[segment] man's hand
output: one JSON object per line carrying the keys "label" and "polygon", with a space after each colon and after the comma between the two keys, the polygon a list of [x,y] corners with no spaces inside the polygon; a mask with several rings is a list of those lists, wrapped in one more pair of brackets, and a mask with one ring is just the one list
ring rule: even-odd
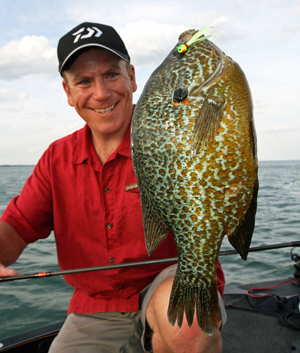
{"label": "man's hand", "polygon": [[0,277],[14,276],[18,275],[17,271],[4,267],[10,265],[16,261],[26,246],[27,245],[24,241],[18,234],[12,226],[5,222],[0,221]]}
{"label": "man's hand", "polygon": [[17,276],[18,274],[18,272],[17,271],[13,269],[9,269],[5,267],[5,266],[0,263],[0,278],[4,277],[13,276]]}

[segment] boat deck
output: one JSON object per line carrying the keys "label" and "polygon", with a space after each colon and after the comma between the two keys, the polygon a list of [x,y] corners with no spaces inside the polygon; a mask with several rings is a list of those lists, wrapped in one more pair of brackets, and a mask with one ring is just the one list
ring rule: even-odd
{"label": "boat deck", "polygon": [[[271,315],[267,315],[261,312],[247,311],[231,307],[227,307],[226,310],[228,317],[228,321],[222,330],[223,344],[223,353],[291,353],[296,353],[300,352],[300,331],[291,329],[280,324],[275,316]],[[299,348],[295,350],[292,350],[292,343],[297,340],[296,344]]]}
{"label": "boat deck", "polygon": [[[292,278],[272,281],[267,281],[263,283],[256,283],[234,286],[225,287],[224,303],[225,303],[228,320],[222,331],[223,343],[223,353],[300,353],[299,307],[300,291],[300,287],[298,283],[290,283],[296,280]],[[287,313],[296,313],[297,317],[294,316],[292,323],[297,323],[298,329],[285,326],[278,320],[278,315],[284,315]],[[258,290],[250,292],[254,294],[259,297],[250,297],[245,293],[253,288]]]}

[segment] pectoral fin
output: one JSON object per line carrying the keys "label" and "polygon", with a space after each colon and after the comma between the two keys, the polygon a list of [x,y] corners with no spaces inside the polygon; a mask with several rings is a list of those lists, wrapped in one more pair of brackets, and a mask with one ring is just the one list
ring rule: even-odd
{"label": "pectoral fin", "polygon": [[240,223],[235,229],[232,233],[227,234],[230,244],[235,248],[242,258],[243,260],[247,260],[248,251],[250,246],[255,224],[255,217],[257,206],[257,197],[259,185],[258,184],[258,178],[255,183],[254,188],[252,200],[250,205],[247,211],[244,215]]}
{"label": "pectoral fin", "polygon": [[220,125],[221,120],[223,115],[225,104],[225,98],[221,97],[207,95],[205,99],[197,117],[195,123],[194,129],[192,149],[193,155],[197,154],[198,149],[204,146],[209,144],[214,138]]}

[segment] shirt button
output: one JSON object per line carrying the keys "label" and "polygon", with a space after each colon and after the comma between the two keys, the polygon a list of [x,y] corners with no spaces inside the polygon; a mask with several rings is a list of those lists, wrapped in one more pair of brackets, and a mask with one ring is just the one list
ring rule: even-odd
{"label": "shirt button", "polygon": [[113,225],[109,223],[108,226],[107,224],[108,229],[112,229],[113,227]]}
{"label": "shirt button", "polygon": [[115,260],[112,256],[109,261],[111,262],[109,263],[113,263]]}
{"label": "shirt button", "polygon": [[110,189],[108,188],[106,188],[104,189],[105,193],[109,193],[110,191]]}
{"label": "shirt button", "polygon": [[120,290],[123,289],[123,285],[120,285],[119,288]]}

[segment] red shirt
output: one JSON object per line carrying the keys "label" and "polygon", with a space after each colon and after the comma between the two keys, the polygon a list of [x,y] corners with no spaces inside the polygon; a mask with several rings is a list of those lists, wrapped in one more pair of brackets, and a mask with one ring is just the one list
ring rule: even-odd
{"label": "red shirt", "polygon": [[[173,235],[168,236],[148,258],[145,245],[140,200],[138,189],[125,191],[125,186],[137,183],[132,164],[130,146],[130,127],[127,131],[120,146],[102,166],[90,138],[90,128],[86,125],[83,129],[52,143],[42,156],[19,196],[12,199],[1,218],[12,226],[27,244],[48,236],[54,229],[59,265],[61,270],[131,262],[172,257],[178,256]],[[65,281],[75,288],[68,312],[85,313],[112,311],[123,312],[139,310],[139,292],[149,284],[162,269],[171,264],[162,264],[70,275],[64,276]],[[224,275],[218,262],[218,280],[219,290],[223,295]]]}

